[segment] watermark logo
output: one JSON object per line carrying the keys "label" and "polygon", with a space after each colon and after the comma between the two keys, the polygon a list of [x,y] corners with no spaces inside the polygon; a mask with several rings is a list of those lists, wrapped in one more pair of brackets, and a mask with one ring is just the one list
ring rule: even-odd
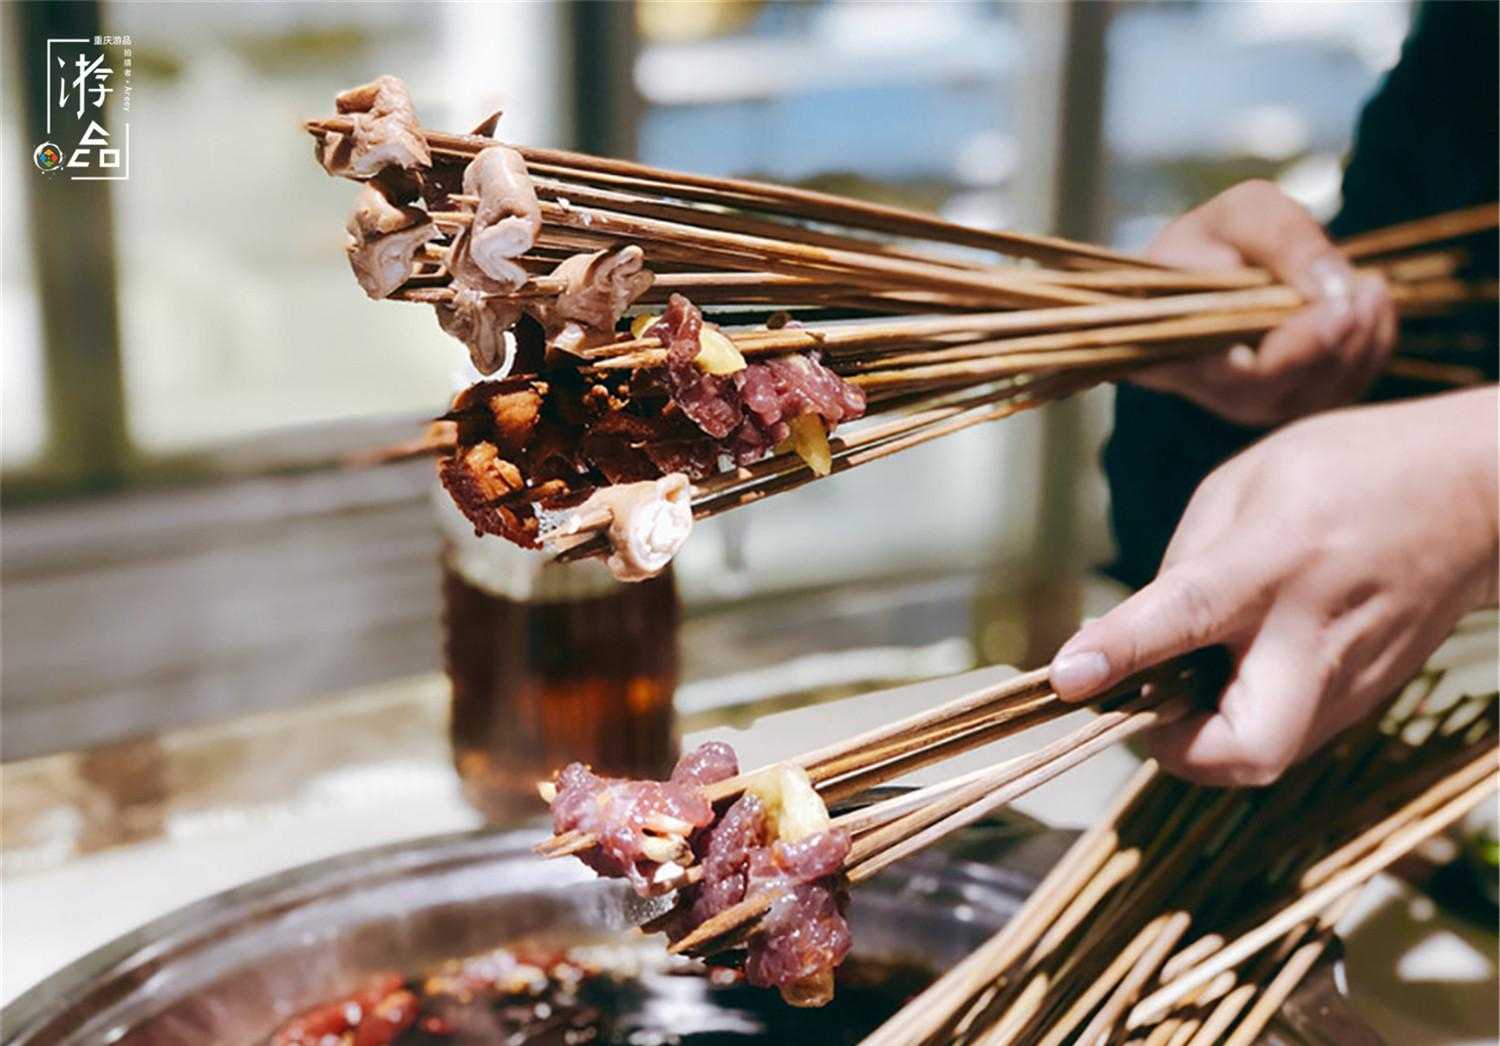
{"label": "watermark logo", "polygon": [[60,169],[63,164],[63,154],[61,148],[53,142],[44,142],[34,150],[33,157],[34,162],[39,170],[50,173]]}
{"label": "watermark logo", "polygon": [[49,173],[65,169],[70,180],[121,181],[130,179],[130,114],[133,89],[133,45],[131,36],[108,36],[88,38],[53,38],[46,41],[47,96],[46,129],[49,140],[37,146],[32,157],[39,170]]}

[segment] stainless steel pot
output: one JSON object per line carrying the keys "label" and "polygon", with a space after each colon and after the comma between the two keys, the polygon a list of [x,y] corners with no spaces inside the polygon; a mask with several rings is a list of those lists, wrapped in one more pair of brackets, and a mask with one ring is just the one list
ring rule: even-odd
{"label": "stainless steel pot", "polygon": [[[446,835],[343,856],[282,873],[182,908],[92,953],[28,991],[0,1014],[1,1041],[8,1046],[75,1046],[122,1043],[131,1046],[231,1046],[259,1044],[287,1017],[350,990],[370,973],[396,968],[414,972],[527,935],[576,931],[590,935],[623,930],[652,914],[619,883],[596,880],[574,862],[541,862],[529,852],[541,829]],[[1070,841],[1071,835],[1012,818],[964,831],[947,846],[900,863],[856,890],[851,911],[857,954],[873,959],[917,959],[943,970],[1000,927]],[[1375,1042],[1328,987],[1309,996],[1313,1017],[1295,1000],[1286,1014],[1317,1042]],[[1325,1039],[1319,1028],[1338,1032]]]}

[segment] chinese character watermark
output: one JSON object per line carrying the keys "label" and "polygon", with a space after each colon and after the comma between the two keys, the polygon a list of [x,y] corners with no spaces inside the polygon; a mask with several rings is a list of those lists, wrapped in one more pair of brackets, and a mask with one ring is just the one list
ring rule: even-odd
{"label": "chinese character watermark", "polygon": [[33,161],[40,171],[51,174],[65,169],[70,180],[128,180],[130,176],[130,120],[133,71],[133,50],[131,36],[98,36],[91,38],[53,38],[46,41],[47,96],[46,129],[49,140],[35,147]]}

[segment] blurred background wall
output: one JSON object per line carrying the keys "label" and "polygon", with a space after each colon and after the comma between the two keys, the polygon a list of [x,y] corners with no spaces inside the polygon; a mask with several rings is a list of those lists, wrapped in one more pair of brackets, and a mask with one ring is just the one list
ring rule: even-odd
{"label": "blurred background wall", "polygon": [[[1271,177],[1322,217],[1337,207],[1340,166],[1360,103],[1395,59],[1411,14],[1409,3],[901,3],[638,0],[634,4],[7,4],[4,14],[3,336],[0,340],[0,566],[4,720],[0,751],[8,759],[316,698],[332,689],[437,667],[436,541],[426,463],[355,473],[334,467],[347,452],[404,436],[443,406],[462,351],[422,310],[372,304],[356,290],[340,255],[349,186],[321,175],[299,120],[328,111],[336,91],[386,71],[405,78],[426,124],[460,130],[502,107],[501,137],[629,156],[664,166],[788,181],[935,211],[959,221],[1072,235],[1137,249],[1170,217],[1246,176]],[[1103,489],[1093,463],[1110,414],[1107,390],[1053,413],[971,432],[706,526],[679,563],[683,593],[697,613],[771,593],[957,577],[963,597],[989,607],[965,642],[971,660],[1037,661],[1094,597],[1070,582],[1109,556]],[[42,41],[73,31],[132,35],[134,160],[131,180],[72,195],[33,169]]]}

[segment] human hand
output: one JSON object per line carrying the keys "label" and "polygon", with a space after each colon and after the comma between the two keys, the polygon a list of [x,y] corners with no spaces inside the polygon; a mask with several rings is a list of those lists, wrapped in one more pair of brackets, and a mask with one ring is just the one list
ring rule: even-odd
{"label": "human hand", "polygon": [[1157,730],[1152,745],[1167,770],[1212,785],[1264,785],[1339,731],[1369,712],[1411,678],[1465,612],[1497,600],[1497,390],[1492,386],[1397,404],[1348,409],[1303,420],[1263,440],[1212,473],[1197,490],[1177,528],[1157,579],[1072,638],[1051,663],[1051,685],[1066,700],[1084,699],[1169,658],[1208,646],[1225,645],[1234,665],[1216,711],[1197,714]]}
{"label": "human hand", "polygon": [[1176,393],[1238,424],[1264,427],[1357,400],[1376,379],[1389,357],[1395,343],[1396,315],[1388,289],[1379,275],[1356,273],[1308,213],[1268,181],[1246,181],[1169,223],[1148,247],[1147,255],[1155,260],[1192,269],[1220,269],[1259,266],[1301,293],[1311,303],[1264,336],[1258,348],[1242,345],[1153,367],[1131,379],[1146,387]]}

